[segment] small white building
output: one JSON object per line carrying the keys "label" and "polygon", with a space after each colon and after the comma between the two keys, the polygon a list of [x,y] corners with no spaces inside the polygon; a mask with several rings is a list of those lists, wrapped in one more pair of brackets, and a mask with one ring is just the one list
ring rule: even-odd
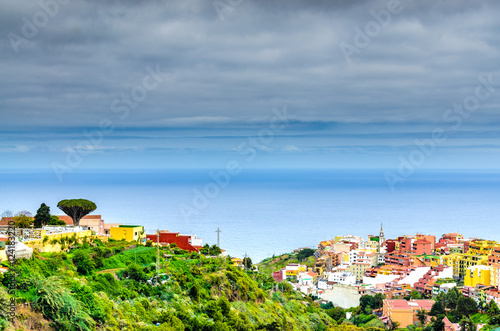
{"label": "small white building", "polygon": [[447,292],[458,285],[455,283],[444,283],[439,286],[439,292],[449,293]]}
{"label": "small white building", "polygon": [[344,285],[355,285],[356,283],[356,277],[353,273],[345,271],[340,271],[342,272],[337,272],[329,273],[328,276],[328,281],[331,282]]}
{"label": "small white building", "polygon": [[[30,247],[21,242],[20,242],[18,238],[17,237],[15,241],[14,254],[14,258],[17,260],[23,258],[29,259],[32,257],[33,253],[33,248]],[[6,250],[5,250],[7,257],[11,256],[12,245],[6,245]]]}
{"label": "small white building", "polygon": [[298,275],[297,279],[299,284],[301,285],[310,286],[314,285],[314,282],[316,275],[313,271],[309,271],[307,272],[300,272]]}
{"label": "small white building", "polygon": [[329,282],[327,278],[321,278],[323,279],[319,279],[318,278],[317,285],[318,290],[322,290],[331,289],[333,288],[333,286],[328,284]]}

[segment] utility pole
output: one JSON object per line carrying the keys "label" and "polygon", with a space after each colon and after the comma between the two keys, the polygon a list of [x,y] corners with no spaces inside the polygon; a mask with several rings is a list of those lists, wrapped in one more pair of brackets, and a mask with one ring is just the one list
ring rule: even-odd
{"label": "utility pole", "polygon": [[157,228],[157,243],[156,266],[156,272],[157,280],[158,282],[159,272],[159,233],[159,228]]}
{"label": "utility pole", "polygon": [[217,232],[217,245],[220,249],[220,232],[223,232],[221,231],[220,231],[219,226],[215,232]]}

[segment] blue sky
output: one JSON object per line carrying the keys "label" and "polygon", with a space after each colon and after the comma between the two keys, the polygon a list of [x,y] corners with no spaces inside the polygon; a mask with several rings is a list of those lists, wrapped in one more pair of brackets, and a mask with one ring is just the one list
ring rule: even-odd
{"label": "blue sky", "polygon": [[420,168],[498,169],[500,162],[500,61],[500,4],[496,1],[301,1],[221,1],[222,7],[215,7],[211,1],[125,1],[119,2],[46,0],[46,7],[37,2],[0,0],[0,159],[0,171],[49,170],[62,165],[75,170],[118,169],[222,168],[231,160],[237,160],[249,168],[372,168],[397,169],[402,160],[418,152],[426,154]]}

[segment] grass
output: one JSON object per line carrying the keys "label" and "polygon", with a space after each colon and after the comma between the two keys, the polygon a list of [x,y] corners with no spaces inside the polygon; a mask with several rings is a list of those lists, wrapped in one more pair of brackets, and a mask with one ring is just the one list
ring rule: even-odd
{"label": "grass", "polygon": [[128,264],[132,263],[136,263],[139,265],[147,265],[152,263],[156,261],[156,249],[153,247],[145,247],[141,246],[136,248],[124,251],[109,258],[103,259],[103,268],[100,270],[125,268]]}
{"label": "grass", "polygon": [[110,273],[114,275],[117,271],[125,269],[123,268],[114,268],[112,269],[108,269],[97,271],[96,274]]}
{"label": "grass", "polygon": [[489,322],[490,318],[489,316],[485,314],[478,313],[471,316],[474,323],[482,324],[486,324]]}

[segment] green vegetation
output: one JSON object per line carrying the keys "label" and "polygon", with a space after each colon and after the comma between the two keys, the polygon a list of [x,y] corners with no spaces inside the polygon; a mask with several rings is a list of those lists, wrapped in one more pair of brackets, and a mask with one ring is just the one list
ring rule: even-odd
{"label": "green vegetation", "polygon": [[33,223],[33,218],[31,213],[27,211],[19,211],[14,217],[15,227],[20,228],[30,228]]}
{"label": "green vegetation", "polygon": [[97,209],[97,207],[94,202],[88,200],[82,199],[72,199],[68,200],[63,200],[58,203],[57,207],[73,219],[74,226],[79,226],[80,219],[93,211]]}
{"label": "green vegetation", "polygon": [[[268,273],[251,271],[252,261],[245,258],[246,269],[235,267],[230,257],[210,256],[211,246],[204,247],[207,254],[189,253],[173,246],[160,248],[159,276],[157,272],[157,247],[137,246],[137,243],[111,240],[107,243],[86,238],[78,242],[75,237],[57,241],[68,245],[68,252],[56,253],[35,253],[31,260],[21,259],[14,267],[4,262],[10,269],[0,279],[0,330],[22,330],[27,329],[80,331],[101,330],[188,330],[192,331],[247,330],[382,331],[386,326],[375,316],[381,311],[384,298],[382,294],[362,296],[359,307],[344,310],[331,304],[320,304],[311,297],[294,291],[290,282],[276,283],[268,272],[297,260],[300,252],[270,259],[258,265]],[[445,315],[454,323],[460,323],[464,331],[475,330],[477,324],[487,324],[484,330],[494,329],[500,323],[500,310],[493,302],[483,306],[484,313],[479,313],[476,301],[465,297],[456,289],[452,289],[446,294],[440,294],[430,312],[418,311],[416,323],[406,329],[414,331],[443,330]],[[7,309],[12,294],[20,308],[14,321],[8,321]],[[16,289],[13,293],[8,293],[14,273]],[[389,324],[389,329],[397,329],[399,324],[395,321]],[[433,316],[427,323],[427,315]],[[352,313],[347,320],[347,312]],[[302,257],[308,260],[313,256]]]}
{"label": "green vegetation", "polygon": [[[305,265],[309,267],[313,267],[315,262],[315,258],[311,255],[315,252],[309,249],[305,249],[297,253],[284,254],[280,256],[276,257],[274,256],[270,258],[265,259],[259,263],[257,265],[261,273],[267,276],[271,276],[273,272],[278,271],[283,268],[287,265],[291,263],[300,263]],[[304,251],[307,252],[300,253]],[[312,251],[312,253],[309,252]]]}
{"label": "green vegetation", "polygon": [[33,224],[35,228],[41,228],[49,223],[50,219],[51,221],[50,208],[44,203],[42,203],[36,214],[34,218],[34,222]]}
{"label": "green vegetation", "polygon": [[[199,252],[207,256],[217,256],[221,254],[222,252],[220,248],[216,245],[209,246],[208,244],[205,244]],[[173,246],[174,244],[176,248],[176,246],[174,243]],[[171,247],[173,247],[172,244]]]}
{"label": "green vegetation", "polygon": [[[140,246],[130,242],[114,241],[105,244],[99,241],[74,243],[75,248],[66,253],[36,253],[31,260],[22,259],[2,277],[2,285],[8,288],[15,271],[17,288],[13,294],[17,299],[18,304],[29,303],[10,325],[5,316],[0,310],[0,328],[5,330],[28,329],[28,323],[36,320],[48,330],[364,330],[353,325],[339,325],[345,318],[345,311],[332,307],[323,309],[310,298],[294,291],[289,283],[280,284],[277,289],[273,280],[261,274],[235,267],[228,258],[210,257],[180,250],[182,254],[173,254],[171,248],[161,247],[160,252],[160,273],[166,275],[161,282],[150,282],[156,274],[156,248]],[[4,287],[0,287],[0,300],[11,300]]]}
{"label": "green vegetation", "polygon": [[50,218],[50,219],[47,224],[47,225],[52,226],[65,226],[66,224],[65,222],[59,219],[59,217],[52,215]]}

